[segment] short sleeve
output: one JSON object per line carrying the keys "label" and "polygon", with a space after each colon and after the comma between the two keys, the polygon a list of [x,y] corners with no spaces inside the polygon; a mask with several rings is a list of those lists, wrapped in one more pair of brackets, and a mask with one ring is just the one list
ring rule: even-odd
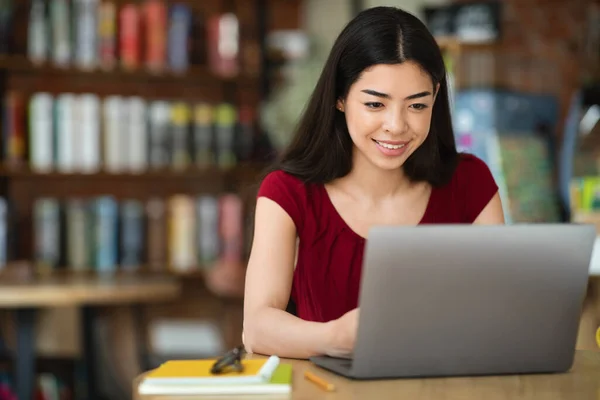
{"label": "short sleeve", "polygon": [[277,203],[290,217],[293,221],[298,232],[302,231],[303,224],[302,224],[306,200],[306,191],[305,184],[299,179],[281,170],[277,170],[269,173],[263,180],[258,191],[257,197],[265,197]]}
{"label": "short sleeve", "polygon": [[476,156],[469,154],[462,154],[460,163],[457,167],[456,177],[460,180],[461,193],[464,198],[462,199],[463,209],[463,215],[466,223],[473,223],[479,215],[498,191],[498,186],[489,168],[485,162]]}

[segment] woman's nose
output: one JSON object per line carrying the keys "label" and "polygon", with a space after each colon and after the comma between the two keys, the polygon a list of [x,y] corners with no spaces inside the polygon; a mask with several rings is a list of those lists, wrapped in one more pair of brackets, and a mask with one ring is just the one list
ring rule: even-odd
{"label": "woman's nose", "polygon": [[386,115],[385,127],[385,131],[391,134],[401,134],[407,130],[407,123],[406,118],[404,114],[401,110],[392,110]]}

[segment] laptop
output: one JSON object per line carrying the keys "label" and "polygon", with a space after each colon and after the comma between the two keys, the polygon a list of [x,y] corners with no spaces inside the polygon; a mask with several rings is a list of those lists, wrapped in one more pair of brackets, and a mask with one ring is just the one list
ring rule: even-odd
{"label": "laptop", "polygon": [[462,225],[426,225],[414,227],[378,226],[370,230],[366,246],[359,300],[360,309],[356,344],[351,360],[322,356],[309,359],[318,366],[351,379],[385,379],[566,372],[573,363],[581,311],[587,287],[588,274],[596,233],[594,225],[558,224],[484,226]]}

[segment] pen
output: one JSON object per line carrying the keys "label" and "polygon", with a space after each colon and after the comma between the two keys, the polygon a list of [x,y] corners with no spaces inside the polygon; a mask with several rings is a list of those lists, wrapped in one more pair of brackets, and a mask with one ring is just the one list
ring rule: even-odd
{"label": "pen", "polygon": [[335,390],[335,386],[333,384],[326,381],[322,378],[314,374],[309,371],[305,371],[304,375],[306,379],[314,383],[322,389],[326,391],[333,391]]}

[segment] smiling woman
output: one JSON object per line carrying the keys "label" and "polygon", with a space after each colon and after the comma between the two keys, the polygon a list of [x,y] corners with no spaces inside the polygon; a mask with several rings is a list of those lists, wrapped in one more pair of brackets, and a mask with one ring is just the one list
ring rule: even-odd
{"label": "smiling woman", "polygon": [[[457,153],[450,115],[445,68],[439,46],[419,19],[397,8],[378,7],[363,11],[345,27],[336,41],[296,131],[293,141],[261,184],[256,205],[254,237],[246,276],[244,314],[244,344],[249,352],[304,358],[314,355],[345,355],[353,351],[356,330],[363,252],[369,228],[384,224],[407,225],[453,223],[500,224],[504,222],[497,186],[487,166],[475,156]],[[285,311],[290,301],[296,306],[295,316]]]}

